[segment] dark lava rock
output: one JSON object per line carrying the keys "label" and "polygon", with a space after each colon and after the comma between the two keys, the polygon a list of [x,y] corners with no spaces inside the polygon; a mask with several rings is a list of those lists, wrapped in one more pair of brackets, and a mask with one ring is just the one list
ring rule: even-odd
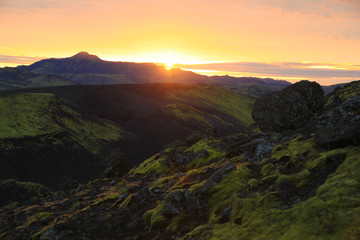
{"label": "dark lava rock", "polygon": [[130,167],[126,158],[125,154],[119,149],[113,149],[109,153],[104,160],[104,167],[103,176],[106,177],[121,177],[127,173],[130,169]]}
{"label": "dark lava rock", "polygon": [[192,151],[186,152],[181,151],[184,149],[173,149],[168,153],[167,164],[172,167],[175,166],[176,166],[180,167],[189,163],[193,160],[197,158],[206,158],[210,155],[208,151],[203,149],[197,152]]}
{"label": "dark lava rock", "polygon": [[274,146],[274,143],[265,140],[260,138],[250,139],[252,138],[245,138],[241,141],[238,141],[237,143],[229,145],[226,150],[227,154],[226,155],[227,158],[236,157],[234,156],[244,155],[246,160],[250,162],[259,162],[263,160],[269,156]]}
{"label": "dark lava rock", "polygon": [[315,82],[301,81],[285,88],[279,92],[274,92],[260,98],[255,102],[252,117],[262,130],[266,130],[278,132],[281,132],[288,129],[296,129],[304,127],[306,123],[325,102],[324,93],[320,85]]}
{"label": "dark lava rock", "polygon": [[314,82],[305,81],[301,81],[289,86],[284,89],[286,91],[294,91],[300,94],[304,99],[308,108],[313,111],[317,111],[319,109],[324,105],[325,101],[324,92],[320,85],[318,83]]}
{"label": "dark lava rock", "polygon": [[315,120],[317,125],[315,132],[315,141],[319,146],[331,149],[334,148],[341,147],[354,144],[355,145],[360,144],[360,96],[355,96],[347,101],[332,109],[328,111],[326,111]]}
{"label": "dark lava rock", "polygon": [[215,128],[212,128],[204,130],[199,130],[194,132],[188,136],[186,137],[185,141],[187,146],[191,146],[192,145],[200,140],[204,139],[208,139],[216,137],[216,130]]}
{"label": "dark lava rock", "polygon": [[199,199],[189,190],[185,189],[186,190],[176,190],[168,194],[165,199],[165,203],[162,212],[162,214],[166,217],[170,218],[179,214],[181,213],[179,212],[185,211],[189,213],[195,214],[200,211],[205,207],[204,203],[201,203]]}
{"label": "dark lava rock", "polygon": [[221,181],[222,180],[231,172],[236,169],[236,167],[234,163],[228,162],[212,174],[210,178],[200,187],[196,190],[196,194],[203,195],[209,192],[211,188]]}

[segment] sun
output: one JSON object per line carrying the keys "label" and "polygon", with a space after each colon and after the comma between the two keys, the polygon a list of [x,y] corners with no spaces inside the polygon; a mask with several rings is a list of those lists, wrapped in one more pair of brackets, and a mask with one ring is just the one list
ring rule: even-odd
{"label": "sun", "polygon": [[175,55],[168,53],[169,54],[164,53],[166,54],[161,55],[159,61],[159,62],[163,63],[165,68],[168,70],[169,70],[174,67],[174,63],[175,65],[178,61],[177,62],[177,57]]}
{"label": "sun", "polygon": [[168,70],[172,69],[177,64],[182,63],[183,60],[187,57],[182,53],[175,50],[161,50],[159,51],[158,51],[143,53],[143,56],[153,62],[163,66]]}
{"label": "sun", "polygon": [[171,59],[165,59],[167,60],[163,62],[165,67],[165,68],[169,70],[169,69],[173,68],[173,67],[176,62],[175,60]]}

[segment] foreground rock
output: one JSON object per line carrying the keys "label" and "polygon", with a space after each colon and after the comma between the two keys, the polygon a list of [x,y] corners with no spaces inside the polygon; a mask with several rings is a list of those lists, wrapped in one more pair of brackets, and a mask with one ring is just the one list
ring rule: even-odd
{"label": "foreground rock", "polygon": [[341,147],[354,144],[355,145],[360,144],[360,97],[358,96],[352,98],[349,100],[330,110],[325,112],[317,118],[318,127],[315,131],[315,140],[317,144],[323,147],[328,148],[334,148]]}
{"label": "foreground rock", "polygon": [[280,132],[290,129],[296,129],[304,127],[307,121],[313,116],[316,111],[320,109],[325,102],[324,93],[320,85],[315,82],[301,81],[285,88],[283,91],[271,93],[260,98],[255,102],[252,114],[253,118],[262,130]]}

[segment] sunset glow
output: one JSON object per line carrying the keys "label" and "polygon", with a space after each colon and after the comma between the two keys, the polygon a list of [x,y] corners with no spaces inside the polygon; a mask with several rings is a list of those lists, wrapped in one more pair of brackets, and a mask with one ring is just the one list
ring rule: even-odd
{"label": "sunset glow", "polygon": [[[37,0],[33,1],[17,0],[5,0],[0,2],[0,26],[2,33],[0,40],[0,67],[31,63],[43,58],[56,57],[69,57],[80,51],[86,51],[96,55],[105,60],[118,61],[152,62],[164,64],[167,69],[179,64],[195,64],[233,62],[246,62],[269,63],[284,62],[302,63],[306,62],[334,64],[321,66],[306,66],[307,69],[330,69],[359,71],[348,66],[360,65],[360,3],[356,0],[341,1],[337,0],[314,1],[276,0],[267,1],[255,0],[236,1],[232,0],[167,1],[163,0],[146,1],[142,0],[127,1],[107,0],[81,0],[70,2],[55,0]],[[329,75],[324,75],[323,83],[355,80],[352,75],[347,78],[338,74],[330,81],[326,80]],[[279,73],[278,78],[285,77],[320,80],[307,75],[299,76],[285,76]],[[332,66],[347,64],[346,68],[336,68]],[[260,76],[265,74],[255,72],[254,74]],[[200,69],[204,70],[218,70],[216,69]]]}

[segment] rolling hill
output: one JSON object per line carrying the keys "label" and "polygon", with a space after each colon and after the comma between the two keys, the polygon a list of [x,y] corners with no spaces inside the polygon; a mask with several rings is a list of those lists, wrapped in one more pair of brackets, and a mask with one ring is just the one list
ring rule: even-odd
{"label": "rolling hill", "polygon": [[[342,240],[359,239],[360,203],[360,111],[360,81],[350,83],[321,100],[325,96],[323,91],[319,99],[326,105],[316,111],[316,115],[307,117],[310,124],[303,124],[312,134],[301,134],[305,130],[283,128],[279,131],[250,129],[218,138],[207,134],[200,134],[195,138],[188,138],[169,145],[134,168],[121,178],[99,179],[82,186],[77,185],[71,186],[69,191],[52,193],[45,188],[34,184],[11,181],[0,182],[0,191],[7,188],[12,194],[8,197],[14,202],[14,189],[23,189],[24,194],[39,196],[29,202],[4,206],[0,210],[0,236],[4,239],[55,239],[60,237],[66,239],[118,239],[131,240],[135,239],[224,240],[258,240],[262,239],[277,240],[300,240],[305,239]],[[282,93],[296,90],[302,91],[304,99],[311,100],[315,89],[321,89],[319,85],[304,81],[283,91]],[[285,102],[289,102],[295,93],[291,95],[277,95]],[[286,113],[298,116],[304,114],[295,108]],[[282,118],[280,122],[288,122],[289,118]]]}
{"label": "rolling hill", "polygon": [[50,74],[37,74],[27,70],[19,68],[14,68],[7,67],[3,68],[0,68],[0,91],[9,89],[30,88],[37,87],[54,86],[73,85],[73,82],[65,78],[58,76]]}
{"label": "rolling hill", "polygon": [[82,85],[18,90],[10,91],[0,94],[1,118],[0,124],[1,162],[1,179],[14,178],[19,180],[40,182],[53,187],[60,182],[62,176],[66,175],[83,182],[99,176],[103,169],[105,159],[120,149],[126,154],[128,164],[134,166],[161,149],[165,145],[182,138],[196,130],[215,128],[220,135],[241,130],[253,123],[250,113],[254,99],[228,90],[209,85],[155,84],[126,84],[124,85],[102,85],[86,86]]}

